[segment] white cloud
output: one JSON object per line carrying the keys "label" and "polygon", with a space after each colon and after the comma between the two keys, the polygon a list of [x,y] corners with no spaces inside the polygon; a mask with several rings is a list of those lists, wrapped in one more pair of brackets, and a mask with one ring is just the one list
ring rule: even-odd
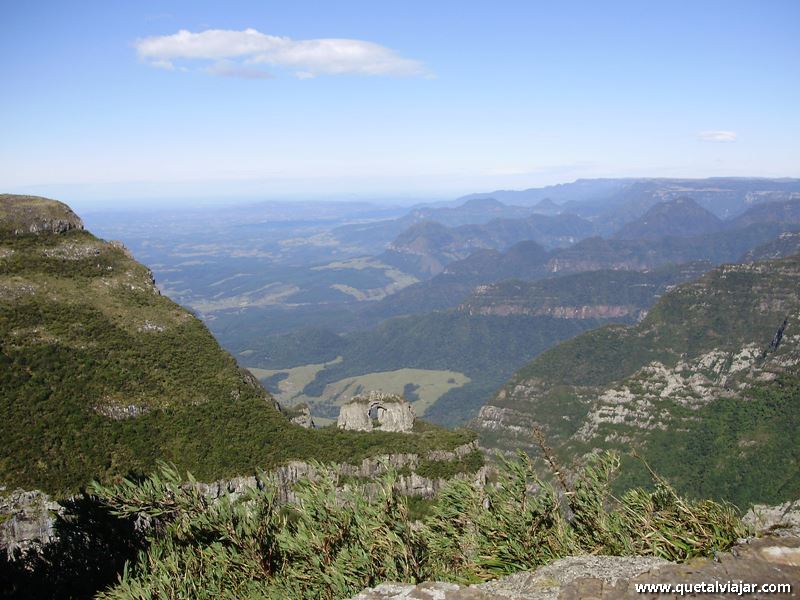
{"label": "white cloud", "polygon": [[698,139],[702,141],[722,143],[728,143],[737,141],[737,132],[720,130],[718,131],[703,131],[698,134]]}
{"label": "white cloud", "polygon": [[248,79],[269,79],[274,78],[272,74],[263,70],[255,68],[249,68],[229,60],[224,59],[216,62],[206,68],[206,72],[215,76],[230,77]]}
{"label": "white cloud", "polygon": [[269,75],[252,67],[252,65],[262,64],[293,69],[298,78],[309,78],[321,75],[410,76],[430,76],[421,62],[402,57],[393,50],[372,42],[353,39],[322,39],[300,40],[265,34],[253,29],[246,29],[242,31],[209,29],[198,33],[182,30],[173,35],[148,37],[136,41],[135,46],[140,59],[155,67],[170,69],[175,67],[175,61],[214,61],[206,70],[217,75],[263,78],[260,74]]}

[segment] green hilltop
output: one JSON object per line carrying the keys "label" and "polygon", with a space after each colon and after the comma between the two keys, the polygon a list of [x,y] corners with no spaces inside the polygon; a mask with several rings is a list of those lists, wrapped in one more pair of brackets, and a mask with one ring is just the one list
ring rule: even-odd
{"label": "green hilltop", "polygon": [[84,230],[80,220],[65,204],[39,197],[0,195],[0,439],[0,486],[38,488],[53,493],[72,493],[94,478],[109,481],[131,473],[150,472],[162,458],[192,472],[203,481],[266,470],[292,459],[318,459],[348,463],[376,454],[449,449],[472,439],[471,433],[446,431],[426,424],[419,435],[380,432],[367,434],[330,429],[310,430],[291,424],[268,393],[222,349],[199,319],[158,292],[149,269],[136,262],[121,244],[103,241]]}

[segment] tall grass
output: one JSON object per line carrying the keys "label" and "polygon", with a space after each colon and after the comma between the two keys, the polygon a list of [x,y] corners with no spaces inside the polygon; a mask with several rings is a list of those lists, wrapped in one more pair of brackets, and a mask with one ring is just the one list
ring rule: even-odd
{"label": "tall grass", "polygon": [[563,556],[588,553],[656,556],[678,561],[728,548],[745,532],[732,506],[711,501],[691,501],[679,496],[666,482],[656,477],[654,492],[634,488],[618,498],[611,493],[610,483],[619,467],[619,456],[609,453],[596,455],[576,473],[568,475],[551,460],[544,460],[545,470],[558,470],[553,478],[540,476],[535,462],[522,452],[513,460],[501,459],[497,482],[484,488],[465,480],[453,480],[440,494],[431,512],[420,523],[411,521],[407,500],[392,489],[397,474],[389,473],[382,479],[379,494],[368,496],[364,488],[350,485],[343,491],[330,475],[299,485],[296,504],[279,506],[275,485],[209,503],[191,484],[184,484],[175,468],[163,464],[159,472],[139,483],[128,481],[114,487],[93,486],[92,492],[116,513],[150,520],[149,546],[123,573],[117,585],[98,596],[104,599],[262,598],[345,599],[383,581],[437,580],[475,582],[535,567]]}

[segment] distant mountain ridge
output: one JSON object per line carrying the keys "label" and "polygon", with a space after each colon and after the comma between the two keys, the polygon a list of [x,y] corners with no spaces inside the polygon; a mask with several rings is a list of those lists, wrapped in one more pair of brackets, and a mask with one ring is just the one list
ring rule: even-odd
{"label": "distant mountain ridge", "polygon": [[692,199],[686,196],[682,196],[673,200],[658,203],[651,207],[644,215],[622,227],[613,237],[617,239],[652,239],[673,236],[686,237],[719,232],[724,228],[723,221],[710,212],[699,205]]}
{"label": "distant mountain ridge", "polygon": [[721,218],[730,218],[757,204],[790,200],[800,198],[800,179],[784,178],[715,177],[702,179],[656,178],[581,179],[568,183],[516,191],[504,190],[463,196],[455,202],[462,202],[469,199],[491,197],[507,203],[525,206],[534,204],[548,197],[564,209],[585,217],[591,214],[600,215],[610,210],[627,213],[631,220],[641,215],[654,204],[683,196],[690,196],[702,206]]}
{"label": "distant mountain ridge", "polygon": [[419,266],[416,275],[420,272],[435,275],[443,270],[448,263],[465,258],[477,250],[489,249],[504,250],[518,242],[533,241],[547,247],[560,247],[569,245],[592,234],[594,230],[590,223],[574,215],[561,214],[552,216],[544,215],[533,215],[523,219],[496,219],[482,225],[468,225],[452,228],[430,221],[424,221],[409,228],[395,239],[381,259],[390,264],[401,264],[407,269],[410,261],[416,260]]}
{"label": "distant mountain ridge", "polygon": [[756,223],[739,229],[724,229],[715,233],[686,236],[668,236],[651,239],[608,239],[597,236],[584,239],[567,248],[556,249],[548,252],[539,246],[533,251],[532,242],[522,242],[501,253],[495,250],[475,252],[466,258],[449,263],[438,275],[405,288],[367,308],[367,314],[392,316],[453,307],[462,301],[475,286],[496,283],[504,279],[537,279],[591,271],[610,270],[640,271],[657,268],[669,264],[679,264],[705,260],[715,264],[739,260],[742,255],[759,245],[770,242],[783,232],[800,230],[800,224],[786,223]]}
{"label": "distant mountain ridge", "polygon": [[638,320],[644,317],[650,307],[659,296],[677,284],[697,278],[712,268],[709,262],[700,261],[683,265],[669,266],[649,271],[607,270],[593,271],[534,281],[508,280],[493,284],[478,286],[468,298],[457,309],[472,315],[525,315],[583,319],[592,318],[606,318]]}
{"label": "distant mountain ridge", "polygon": [[739,262],[749,262],[781,258],[785,258],[793,255],[800,254],[800,232],[786,232],[780,234],[777,238],[746,253]]}

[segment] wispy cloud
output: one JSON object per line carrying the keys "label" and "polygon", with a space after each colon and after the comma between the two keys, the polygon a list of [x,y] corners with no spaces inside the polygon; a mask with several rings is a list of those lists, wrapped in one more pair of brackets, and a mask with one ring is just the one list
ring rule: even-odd
{"label": "wispy cloud", "polygon": [[211,63],[205,70],[215,75],[255,78],[269,78],[269,74],[254,65],[265,65],[292,69],[297,78],[309,78],[321,75],[406,76],[431,76],[423,64],[416,60],[404,58],[391,49],[375,43],[356,39],[324,39],[294,40],[287,37],[264,34],[255,29],[246,29],[242,31],[211,29],[196,33],[183,29],[172,35],[147,37],[136,41],[135,46],[140,59],[157,68],[174,68],[177,62],[197,61]]}
{"label": "wispy cloud", "polygon": [[705,142],[728,143],[737,141],[737,134],[733,131],[718,130],[716,131],[703,131],[698,134],[698,139]]}

